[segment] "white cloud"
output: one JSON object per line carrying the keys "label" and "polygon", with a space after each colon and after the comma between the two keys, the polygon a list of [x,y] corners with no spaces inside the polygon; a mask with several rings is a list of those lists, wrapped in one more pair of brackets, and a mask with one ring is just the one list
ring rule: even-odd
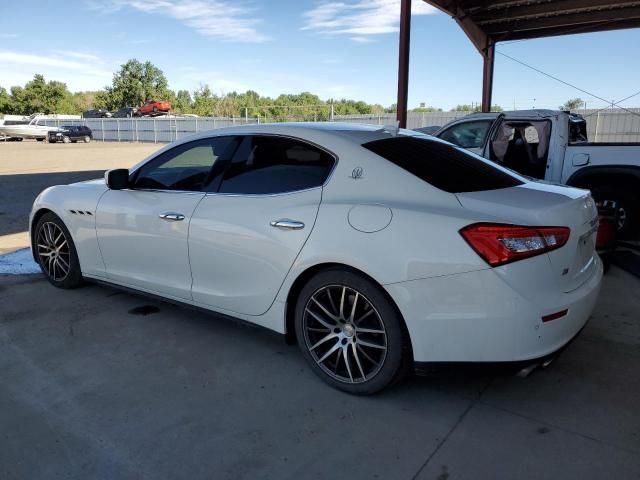
{"label": "white cloud", "polygon": [[223,95],[232,91],[243,92],[251,89],[248,85],[231,78],[227,78],[217,71],[205,71],[191,67],[179,67],[176,71],[175,79],[176,89],[185,89],[192,91],[198,88],[202,85],[208,85],[214,94]]}
{"label": "white cloud", "polygon": [[253,16],[255,10],[244,3],[230,0],[111,0],[103,2],[90,1],[89,4],[92,8],[109,13],[127,8],[150,14],[154,14],[175,19],[205,36],[219,38],[229,41],[249,43],[259,43],[268,41],[269,37],[259,31],[261,20]]}
{"label": "white cloud", "polygon": [[17,65],[28,65],[38,67],[56,67],[64,69],[79,70],[86,68],[86,65],[74,60],[66,60],[62,58],[51,56],[44,56],[33,54],[29,54],[10,51],[0,51],[0,62]]}
{"label": "white cloud", "polygon": [[5,50],[0,50],[0,64],[11,67],[4,69],[1,80],[2,86],[9,87],[15,85],[23,85],[34,77],[36,73],[44,74],[46,80],[57,80],[66,83],[69,89],[73,91],[102,88],[109,83],[112,77],[112,70],[97,56],[74,51],[72,56],[62,51],[50,51],[43,55]]}
{"label": "white cloud", "polygon": [[349,37],[349,39],[357,43],[370,43],[373,41],[370,37],[362,36],[352,36],[354,37]]}
{"label": "white cloud", "polygon": [[78,52],[74,51],[69,51],[63,50],[58,52],[67,57],[72,57],[77,59],[82,60],[93,62],[99,62],[100,58],[95,55],[91,54]]}
{"label": "white cloud", "polygon": [[15,33],[0,33],[0,38],[5,39],[13,38],[17,38],[19,35]]}
{"label": "white cloud", "polygon": [[[344,1],[322,0],[313,8],[302,15],[306,22],[301,30],[309,30],[325,35],[346,35],[350,40],[361,43],[370,42],[370,36],[396,32],[399,31],[400,0],[360,0]],[[436,9],[421,0],[413,0],[412,5],[412,16],[438,13]]]}

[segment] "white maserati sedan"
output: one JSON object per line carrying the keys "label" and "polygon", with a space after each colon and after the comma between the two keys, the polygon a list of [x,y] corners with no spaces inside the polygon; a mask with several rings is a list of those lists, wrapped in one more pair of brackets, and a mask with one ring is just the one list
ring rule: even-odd
{"label": "white maserati sedan", "polygon": [[29,219],[33,254],[51,284],[64,288],[77,287],[84,279],[101,281],[239,318],[286,335],[298,344],[311,369],[330,385],[351,393],[371,394],[394,382],[409,368],[437,362],[499,362],[534,361],[555,354],[581,330],[594,308],[602,277],[602,264],[594,249],[598,212],[588,191],[533,181],[446,142],[414,132],[375,126],[312,123],[253,125],[203,132],[168,145],[130,169],[109,170],[103,179],[47,188],[36,199]]}

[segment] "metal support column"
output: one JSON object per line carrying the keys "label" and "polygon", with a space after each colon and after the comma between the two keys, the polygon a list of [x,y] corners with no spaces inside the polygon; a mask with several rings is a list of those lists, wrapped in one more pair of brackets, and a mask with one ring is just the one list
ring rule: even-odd
{"label": "metal support column", "polygon": [[399,43],[398,87],[397,94],[397,119],[401,128],[406,128],[407,122],[408,84],[410,44],[411,1],[412,0],[401,0],[400,22]]}
{"label": "metal support column", "polygon": [[492,96],[495,52],[495,44],[493,40],[489,39],[483,55],[483,79],[482,102],[482,112],[490,112],[492,103]]}

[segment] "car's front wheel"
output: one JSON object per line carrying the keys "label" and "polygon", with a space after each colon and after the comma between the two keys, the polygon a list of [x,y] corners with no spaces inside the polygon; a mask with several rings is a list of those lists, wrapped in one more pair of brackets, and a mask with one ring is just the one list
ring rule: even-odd
{"label": "car's front wheel", "polygon": [[66,143],[70,143],[71,141],[71,139],[67,136],[63,136],[63,142]]}
{"label": "car's front wheel", "polygon": [[78,287],[82,282],[82,275],[75,245],[67,228],[58,216],[50,212],[44,214],[37,222],[33,236],[32,247],[38,263],[49,282],[58,287],[68,289]]}
{"label": "car's front wheel", "polygon": [[336,388],[354,394],[374,394],[401,378],[408,353],[407,340],[400,315],[380,287],[370,280],[346,269],[332,269],[320,273],[313,277],[301,291],[296,304],[295,321],[297,341],[312,370],[326,382]]}
{"label": "car's front wheel", "polygon": [[87,136],[85,136],[83,140],[84,140],[84,143],[90,143],[91,139],[91,137]]}

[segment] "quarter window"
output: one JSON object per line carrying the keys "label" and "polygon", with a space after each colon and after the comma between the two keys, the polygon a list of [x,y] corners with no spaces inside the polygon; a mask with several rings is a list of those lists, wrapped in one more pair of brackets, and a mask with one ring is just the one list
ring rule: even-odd
{"label": "quarter window", "polygon": [[430,140],[424,136],[396,136],[398,137],[378,140],[363,144],[363,147],[382,157],[437,188],[452,193],[471,192],[507,188],[522,185],[521,181],[477,156],[465,150],[437,140]]}
{"label": "quarter window", "polygon": [[180,145],[160,155],[143,166],[137,173],[134,180],[134,189],[149,189],[201,191],[213,181],[216,174],[216,165],[224,161],[225,157],[229,157],[234,147],[234,137],[218,137],[199,140]]}
{"label": "quarter window", "polygon": [[246,136],[240,145],[231,164],[225,173],[219,191],[223,193],[250,194],[271,194],[291,192],[321,186],[326,180],[334,163],[333,157],[324,151],[298,140],[275,136]]}

